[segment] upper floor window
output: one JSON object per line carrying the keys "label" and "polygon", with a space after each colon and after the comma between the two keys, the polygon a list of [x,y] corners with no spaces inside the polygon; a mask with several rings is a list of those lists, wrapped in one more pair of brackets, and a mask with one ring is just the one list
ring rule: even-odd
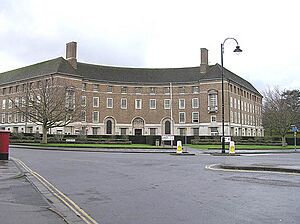
{"label": "upper floor window", "polygon": [[199,112],[192,112],[192,123],[199,123]]}
{"label": "upper floor window", "polygon": [[150,99],[149,104],[150,109],[156,109],[156,99]]}
{"label": "upper floor window", "polygon": [[113,91],[113,86],[109,85],[107,87],[107,91],[108,93],[112,93]]}
{"label": "upper floor window", "polygon": [[87,83],[83,83],[82,86],[82,90],[85,91],[87,90]]}
{"label": "upper floor window", "polygon": [[179,109],[185,109],[185,99],[179,99]]}
{"label": "upper floor window", "polygon": [[170,94],[170,87],[164,87],[164,94]]}
{"label": "upper floor window", "polygon": [[2,101],[2,109],[5,109],[6,107],[6,100],[4,98]]}
{"label": "upper floor window", "polygon": [[127,99],[125,98],[121,98],[121,109],[127,109]]}
{"label": "upper floor window", "polygon": [[85,107],[86,105],[86,96],[81,96],[81,106]]}
{"label": "upper floor window", "polygon": [[164,99],[164,109],[170,109],[171,107],[171,100],[169,99]]}
{"label": "upper floor window", "polygon": [[142,109],[142,100],[140,99],[136,99],[135,102],[135,109]]}
{"label": "upper floor window", "polygon": [[179,112],[179,123],[185,123],[185,112]]}
{"label": "upper floor window", "polygon": [[179,94],[184,94],[185,92],[185,87],[178,87],[178,90]]}
{"label": "upper floor window", "polygon": [[97,84],[93,84],[93,90],[94,92],[98,92],[99,90],[99,85]]}
{"label": "upper floor window", "polygon": [[142,92],[142,88],[140,87],[135,87],[135,93],[137,94],[141,94]]}
{"label": "upper floor window", "polygon": [[93,114],[93,123],[99,123],[99,111],[94,111]]}
{"label": "upper floor window", "polygon": [[93,97],[93,107],[99,107],[99,97]]}
{"label": "upper floor window", "polygon": [[107,108],[113,108],[113,99],[111,98],[107,98]]}
{"label": "upper floor window", "polygon": [[9,94],[11,94],[13,89],[11,88],[13,87],[9,87]]}
{"label": "upper floor window", "polygon": [[208,108],[209,112],[216,112],[218,110],[217,105],[217,91],[215,90],[209,90],[208,93]]}
{"label": "upper floor window", "polygon": [[121,93],[126,94],[128,90],[129,89],[125,86],[122,86],[121,89]]}
{"label": "upper floor window", "polygon": [[156,88],[154,87],[150,87],[149,90],[150,94],[156,94]]}
{"label": "upper floor window", "polygon": [[192,93],[195,94],[199,93],[199,86],[193,86],[192,89]]}

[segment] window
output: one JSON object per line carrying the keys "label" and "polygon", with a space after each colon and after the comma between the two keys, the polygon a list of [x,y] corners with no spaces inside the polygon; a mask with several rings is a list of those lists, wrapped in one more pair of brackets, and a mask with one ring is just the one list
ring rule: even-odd
{"label": "window", "polygon": [[164,109],[170,109],[171,107],[171,100],[169,99],[164,99]]}
{"label": "window", "polygon": [[213,136],[218,135],[218,128],[216,127],[211,127],[211,135]]}
{"label": "window", "polygon": [[99,90],[99,85],[97,84],[93,84],[93,90],[94,92],[98,92]]}
{"label": "window", "polygon": [[13,105],[12,100],[9,99],[8,104],[8,108],[11,109]]}
{"label": "window", "polygon": [[120,128],[121,132],[121,135],[127,135],[127,128]]}
{"label": "window", "polygon": [[82,110],[81,113],[81,120],[82,122],[86,122],[86,111]]}
{"label": "window", "polygon": [[240,100],[238,100],[237,103],[237,109],[240,110]]}
{"label": "window", "polygon": [[125,98],[121,98],[121,109],[127,109],[127,99]]}
{"label": "window", "polygon": [[237,100],[238,99],[234,98],[234,108],[237,109]]}
{"label": "window", "polygon": [[87,83],[83,83],[82,86],[82,90],[85,91],[87,90]]}
{"label": "window", "polygon": [[16,92],[19,92],[20,90],[19,85],[18,85],[14,88],[16,88]]}
{"label": "window", "polygon": [[108,93],[112,93],[113,91],[113,87],[110,85],[107,86],[107,91]]}
{"label": "window", "polygon": [[99,107],[99,97],[93,97],[93,107]]}
{"label": "window", "polygon": [[234,98],[230,97],[230,106],[232,109],[233,105],[233,99]]}
{"label": "window", "polygon": [[150,135],[156,135],[156,130],[158,129],[154,128],[150,128]]}
{"label": "window", "polygon": [[137,94],[141,94],[142,92],[142,88],[140,87],[135,87],[135,93]]}
{"label": "window", "polygon": [[150,87],[149,90],[150,94],[154,95],[155,93],[156,95],[156,88],[154,87]]}
{"label": "window", "polygon": [[136,99],[135,102],[135,109],[142,109],[142,100],[140,99]]}
{"label": "window", "polygon": [[6,100],[4,98],[2,101],[2,109],[5,109],[6,107]]}
{"label": "window", "polygon": [[10,94],[13,92],[12,89],[13,91],[12,87],[9,87],[9,94]]}
{"label": "window", "polygon": [[166,121],[165,124],[165,134],[171,134],[171,122],[170,121]]}
{"label": "window", "polygon": [[[74,109],[75,107],[75,92],[72,88],[68,88],[66,91],[66,108],[70,109]],[[33,100],[33,95],[32,97],[32,102]]]}
{"label": "window", "polygon": [[106,125],[106,134],[112,134],[112,121],[111,120],[107,120]]}
{"label": "window", "polygon": [[81,96],[81,106],[85,107],[86,105],[86,96]]}
{"label": "window", "polygon": [[211,122],[216,122],[216,117],[217,116],[213,115],[211,117]]}
{"label": "window", "polygon": [[98,135],[99,129],[101,128],[97,127],[92,127],[92,134],[94,135]]}
{"label": "window", "polygon": [[230,120],[233,124],[234,120],[234,116],[233,111],[230,111]]}
{"label": "window", "polygon": [[192,93],[195,94],[199,93],[199,86],[193,86],[192,89]]}
{"label": "window", "polygon": [[185,136],[186,134],[186,128],[179,128],[179,133],[181,136]]}
{"label": "window", "polygon": [[24,97],[21,97],[21,106],[24,107],[26,106],[26,101]]}
{"label": "window", "polygon": [[107,98],[107,108],[113,108],[113,99],[111,98]]}
{"label": "window", "polygon": [[192,101],[192,108],[199,108],[199,99],[197,98],[193,98]]}
{"label": "window", "polygon": [[2,90],[2,94],[5,95],[6,93],[6,88],[3,88]]}
{"label": "window", "polygon": [[170,87],[164,87],[164,94],[170,94]]}
{"label": "window", "polygon": [[195,136],[199,136],[199,128],[193,128],[193,135]]}
{"label": "window", "polygon": [[217,112],[218,108],[217,107],[217,91],[215,90],[211,90],[209,91],[208,92],[208,108],[209,112]]}
{"label": "window", "polygon": [[178,90],[179,94],[184,94],[185,92],[185,87],[178,87]]}
{"label": "window", "polygon": [[185,123],[185,112],[179,112],[179,123]]}
{"label": "window", "polygon": [[12,123],[12,114],[8,114],[8,123]]}
{"label": "window", "polygon": [[128,90],[129,89],[125,86],[122,86],[121,88],[121,92],[122,94],[126,94]]}
{"label": "window", "polygon": [[156,109],[156,99],[150,99],[149,103],[150,105],[149,104],[150,109]]}
{"label": "window", "polygon": [[5,123],[5,115],[6,114],[2,113],[1,122],[4,123]]}
{"label": "window", "polygon": [[179,99],[179,109],[185,109],[185,99]]}
{"label": "window", "polygon": [[94,111],[93,114],[93,123],[99,123],[99,111]]}
{"label": "window", "polygon": [[199,112],[192,112],[192,123],[199,123]]}

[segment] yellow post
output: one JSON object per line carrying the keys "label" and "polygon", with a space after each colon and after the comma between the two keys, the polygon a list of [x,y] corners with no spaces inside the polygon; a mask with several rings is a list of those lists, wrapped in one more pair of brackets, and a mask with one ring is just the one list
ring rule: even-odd
{"label": "yellow post", "polygon": [[182,154],[182,142],[181,141],[177,141],[177,152],[175,153],[179,154]]}
{"label": "yellow post", "polygon": [[235,152],[235,145],[234,141],[230,141],[229,150],[229,154],[234,154]]}

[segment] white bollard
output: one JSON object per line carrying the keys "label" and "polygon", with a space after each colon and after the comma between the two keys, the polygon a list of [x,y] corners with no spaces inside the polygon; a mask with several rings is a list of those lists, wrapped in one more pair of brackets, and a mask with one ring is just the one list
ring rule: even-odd
{"label": "white bollard", "polygon": [[182,142],[181,141],[177,141],[177,152],[175,153],[179,154],[182,154]]}

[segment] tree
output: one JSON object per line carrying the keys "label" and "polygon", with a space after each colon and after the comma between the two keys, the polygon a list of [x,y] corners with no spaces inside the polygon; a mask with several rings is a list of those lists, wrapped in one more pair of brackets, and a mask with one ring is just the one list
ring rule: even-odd
{"label": "tree", "polygon": [[300,90],[287,90],[282,93],[282,96],[288,105],[289,109],[294,113],[295,113],[295,119],[293,125],[295,125],[298,127],[300,127]]}
{"label": "tree", "polygon": [[67,125],[72,122],[78,120],[80,113],[80,107],[75,104],[75,88],[67,85],[61,80],[57,79],[44,79],[38,81],[35,87],[30,84],[34,83],[29,83],[26,87],[24,94],[22,95],[20,99],[11,99],[14,105],[15,111],[23,116],[26,121],[34,123],[38,125],[42,125],[42,131],[43,135],[42,139],[42,143],[45,144],[47,143],[47,133],[50,128],[58,127],[62,127]]}
{"label": "tree", "polygon": [[292,91],[281,92],[277,86],[272,90],[270,89],[264,92],[263,115],[263,124],[264,128],[281,136],[282,140],[282,145],[285,146],[286,144],[286,135],[290,130],[292,125],[295,121],[298,115],[297,110],[299,111],[299,108],[294,105],[296,105],[294,99],[294,94],[290,94],[291,92],[296,93]]}

